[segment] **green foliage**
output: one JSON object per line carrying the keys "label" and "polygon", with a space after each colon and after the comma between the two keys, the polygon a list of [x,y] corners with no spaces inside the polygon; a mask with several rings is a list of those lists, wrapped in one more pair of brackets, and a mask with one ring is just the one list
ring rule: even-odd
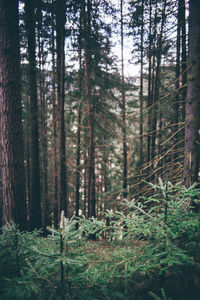
{"label": "green foliage", "polygon": [[[3,299],[93,299],[153,299],[168,299],[164,291],[173,299],[177,291],[171,287],[183,273],[188,274],[190,282],[196,288],[195,293],[200,291],[191,280],[195,278],[198,282],[200,243],[200,217],[190,209],[190,200],[196,198],[200,192],[194,187],[187,189],[178,184],[174,186],[169,182],[163,183],[160,179],[158,186],[150,184],[155,191],[154,196],[144,198],[139,202],[134,199],[130,201],[126,200],[122,205],[122,211],[107,211],[105,218],[110,219],[110,225],[106,226],[106,220],[98,220],[94,218],[88,220],[83,217],[78,219],[72,218],[67,220],[62,213],[60,229],[48,228],[50,235],[44,238],[40,231],[28,232],[22,232],[13,224],[8,225],[3,228],[0,237],[0,274],[1,278],[0,289]],[[182,290],[187,285],[182,277]],[[90,236],[96,237],[96,241],[89,240]],[[188,299],[183,296],[176,296],[182,299]],[[102,241],[102,236],[108,238]],[[190,297],[195,300],[195,295]],[[161,298],[158,296],[161,290]]]}
{"label": "green foliage", "polygon": [[152,296],[153,299],[158,300],[171,300],[171,298],[167,298],[166,294],[165,293],[164,289],[161,289],[161,295],[162,297],[157,296],[155,293],[151,292],[148,293]]}

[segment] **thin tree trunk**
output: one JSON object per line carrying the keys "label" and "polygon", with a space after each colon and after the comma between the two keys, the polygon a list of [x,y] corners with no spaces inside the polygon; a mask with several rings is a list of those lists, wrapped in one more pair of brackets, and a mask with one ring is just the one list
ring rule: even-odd
{"label": "thin tree trunk", "polygon": [[[29,120],[30,112],[30,100],[28,99],[26,106],[26,110],[28,118],[27,117],[26,122],[24,125],[25,130],[26,134],[24,138],[24,141],[26,141],[25,154],[25,158],[26,162],[25,166],[26,182],[26,196],[27,206],[28,221],[30,218],[30,198],[31,184],[31,180],[30,175],[31,177],[30,164],[30,118]],[[27,76],[26,75],[25,80],[27,80]]]}
{"label": "thin tree trunk", "polygon": [[81,68],[81,46],[79,42],[79,92],[78,115],[77,134],[77,140],[76,159],[76,197],[75,210],[77,218],[79,216],[80,200],[80,171],[81,173],[80,166],[81,148],[81,106],[82,95],[81,97],[82,91],[81,93],[82,89]]}
{"label": "thin tree trunk", "polygon": [[124,199],[127,198],[127,172],[128,174],[127,165],[127,152],[126,133],[126,102],[124,82],[124,41],[123,22],[123,0],[121,0],[120,3],[120,11],[121,17],[120,15],[121,21],[120,19],[121,25],[121,81],[122,79],[121,87],[121,91],[122,111],[122,133],[123,151],[123,197]]}
{"label": "thin tree trunk", "polygon": [[52,171],[52,185],[53,183],[52,192],[52,200],[53,222],[55,227],[59,226],[58,225],[58,176],[58,172],[57,161],[58,163],[57,154],[57,132],[58,128],[57,123],[57,112],[58,112],[57,108],[56,87],[56,72],[55,51],[55,27],[54,16],[54,12],[52,12],[52,118],[53,138],[53,145],[52,166],[53,164]]}
{"label": "thin tree trunk", "polygon": [[144,148],[143,139],[143,69],[144,61],[143,63],[144,47],[144,0],[142,0],[142,10],[141,31],[141,46],[140,44],[141,50],[141,55],[140,60],[141,58],[140,67],[140,151],[139,149],[140,155],[140,164],[142,164],[144,159],[143,154],[143,146]]}
{"label": "thin tree trunk", "polygon": [[93,101],[91,114],[90,129],[91,127],[90,138],[90,166],[89,181],[91,182],[90,193],[90,200],[91,204],[90,208],[91,208],[90,216],[92,217],[96,217],[96,192],[95,188],[96,184],[95,165],[95,148],[94,131],[94,127],[95,105],[95,100],[96,96],[95,94],[96,92],[94,88],[94,90]]}
{"label": "thin tree trunk", "polygon": [[[80,20],[79,35],[79,62],[79,74],[78,83],[79,91],[78,110],[78,114],[77,135],[77,140],[76,159],[76,195],[75,212],[77,217],[79,216],[80,200],[80,174],[81,170],[80,166],[81,152],[81,128],[82,108],[82,45],[83,25],[84,4],[82,0],[80,10],[80,17],[79,15]],[[78,222],[77,224],[77,229],[78,227]]]}
{"label": "thin tree trunk", "polygon": [[65,18],[66,4],[64,0],[56,0],[56,33],[57,55],[57,76],[58,112],[58,138],[59,160],[58,183],[58,207],[59,217],[63,209],[67,217],[67,193],[66,170],[66,159],[65,136],[65,126],[64,109],[65,91],[64,93],[65,73],[65,55],[64,51],[65,37]]}
{"label": "thin tree trunk", "polygon": [[80,162],[81,152],[80,154],[81,146],[80,144],[81,140],[81,133],[80,129],[81,123],[81,104],[79,99],[78,111],[78,115],[77,134],[77,144],[76,161],[76,204],[75,209],[77,218],[79,216],[80,200]]}
{"label": "thin tree trunk", "polygon": [[37,1],[37,34],[38,44],[39,52],[38,50],[39,68],[39,99],[40,109],[39,113],[40,117],[39,128],[41,144],[41,151],[40,149],[41,155],[41,193],[42,215],[42,221],[44,230],[46,230],[47,225],[50,225],[49,214],[49,206],[48,183],[48,160],[47,137],[47,103],[45,93],[44,91],[45,87],[45,82],[44,76],[45,76],[43,67],[44,65],[44,59],[43,54],[44,50],[43,41],[41,42],[42,19],[42,15],[41,0]]}
{"label": "thin tree trunk", "polygon": [[91,24],[91,9],[92,9],[90,0],[87,1],[87,7],[84,3],[83,29],[84,31],[84,51],[85,73],[85,93],[87,104],[88,126],[89,135],[88,148],[88,161],[87,159],[88,167],[88,182],[87,180],[88,185],[87,190],[88,190],[87,194],[88,210],[88,217],[95,216],[96,212],[95,211],[95,162],[94,154],[95,152],[94,139],[94,108],[95,94],[92,98],[91,81]]}
{"label": "thin tree trunk", "polygon": [[162,45],[163,33],[165,21],[165,20],[166,0],[165,0],[163,4],[162,16],[160,34],[159,32],[158,41],[157,53],[158,51],[157,58],[156,70],[155,79],[155,87],[153,104],[154,106],[152,112],[153,112],[152,117],[152,132],[151,151],[151,156],[152,160],[154,159],[155,155],[156,135],[157,135],[156,131],[157,127],[157,114],[158,106],[160,91],[160,71],[162,52]]}
{"label": "thin tree trunk", "polygon": [[[83,211],[84,216],[88,216],[88,209],[87,204],[88,206],[87,197],[87,157],[86,148],[84,151],[84,167],[85,165],[84,172],[84,196]],[[86,134],[84,134],[85,136],[85,140],[86,138]]]}
{"label": "thin tree trunk", "polygon": [[179,136],[177,135],[179,118],[179,110],[180,104],[179,106],[180,96],[180,53],[180,0],[179,0],[178,15],[177,21],[178,19],[177,26],[177,32],[176,51],[176,70],[175,68],[176,75],[175,88],[176,92],[173,106],[174,114],[174,119],[173,117],[174,125],[174,143],[175,147],[174,148],[173,161],[176,159],[177,155],[176,151],[177,151],[178,146],[177,145]]}
{"label": "thin tree trunk", "polygon": [[34,4],[32,1],[26,0],[25,3],[25,22],[28,41],[28,48],[29,70],[29,78],[30,100],[30,125],[31,123],[30,152],[31,157],[30,160],[31,180],[30,203],[30,229],[40,228],[42,224],[41,215],[41,203],[40,180],[40,170],[39,153],[38,118],[38,102],[37,95],[36,72],[36,58],[35,51],[36,47],[35,34],[35,27]]}
{"label": "thin tree trunk", "polygon": [[186,85],[187,81],[187,71],[186,73],[187,65],[187,55],[186,36],[186,20],[185,16],[186,12],[185,4],[185,0],[179,0],[179,7],[180,11],[179,14],[179,19],[181,30],[181,46],[182,50],[181,61],[182,82],[182,87],[183,85],[182,92],[182,103],[183,101],[182,110],[182,121],[185,122],[185,104],[187,93],[187,89]]}
{"label": "thin tree trunk", "polygon": [[148,116],[148,127],[147,144],[147,161],[149,164],[151,157],[151,113],[150,108],[152,104],[151,90],[152,72],[152,0],[150,0],[150,4],[149,17],[150,18],[149,23],[149,39],[148,56],[148,96],[147,100]]}
{"label": "thin tree trunk", "polygon": [[158,154],[159,160],[158,167],[159,171],[159,175],[162,179],[163,172],[164,158],[162,158],[163,150],[162,144],[163,140],[163,121],[162,110],[159,115],[159,135],[158,140],[159,138],[158,145]]}
{"label": "thin tree trunk", "polygon": [[[156,130],[157,120],[157,103],[155,106],[156,99],[155,92],[156,80],[158,79],[157,74],[157,70],[158,54],[158,40],[156,45],[157,31],[158,23],[157,25],[158,9],[158,3],[156,0],[156,4],[154,22],[153,26],[154,26],[153,34],[154,40],[152,40],[153,44],[153,59],[152,66],[151,85],[151,106],[152,104],[151,111],[151,133],[150,138],[151,136],[150,145],[150,155],[152,170],[153,172],[154,163],[154,159],[155,155],[154,151],[156,135],[157,134]],[[152,175],[151,180],[153,180],[153,176]],[[156,55],[157,52],[157,57]]]}

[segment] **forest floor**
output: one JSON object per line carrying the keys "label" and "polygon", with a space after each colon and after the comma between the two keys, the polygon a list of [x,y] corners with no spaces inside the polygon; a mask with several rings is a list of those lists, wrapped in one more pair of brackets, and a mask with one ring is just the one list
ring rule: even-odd
{"label": "forest floor", "polygon": [[[54,247],[58,249],[59,243],[50,242],[49,238],[39,236],[32,238],[31,234],[27,234],[26,239],[27,251],[40,247],[40,251],[26,253],[25,261],[29,264],[22,267],[21,276],[17,275],[16,264],[15,260],[17,255],[12,253],[13,261],[7,255],[9,251],[5,250],[5,254],[0,262],[3,268],[0,271],[4,273],[0,285],[0,299],[5,300],[114,300],[200,300],[200,270],[199,266],[176,265],[173,267],[164,269],[160,264],[150,269],[137,270],[137,261],[144,256],[144,249],[149,244],[148,240],[138,238],[127,240],[116,240],[110,241],[106,239],[93,240],[89,240],[74,247],[66,248],[63,260],[68,259],[63,265],[64,269],[63,283],[60,280],[59,256],[56,263],[54,256],[50,254]],[[79,260],[83,262],[85,260],[83,267],[79,266],[75,263]],[[149,266],[149,258],[147,258],[143,265]],[[20,250],[18,253],[18,263],[20,263]],[[67,266],[67,262],[71,264],[71,268]],[[4,262],[8,258],[9,262],[4,264]],[[63,289],[63,294],[59,293]],[[50,253],[45,256],[46,252]],[[32,245],[34,240],[34,248]],[[57,272],[55,270],[57,264]],[[29,271],[26,267],[30,267]]]}
{"label": "forest floor", "polygon": [[[105,298],[100,296],[95,298],[92,289],[95,290],[95,286],[91,285],[91,292],[91,297],[85,298],[85,300],[89,299],[94,300],[98,299],[107,300],[115,300],[119,299],[128,300],[153,300],[151,299],[160,300],[200,300],[200,272],[199,265],[195,267],[181,266],[176,266],[166,271],[160,272],[162,267],[158,264],[158,268],[149,273],[141,272],[135,272],[133,276],[129,276],[124,287],[124,278],[115,278],[115,282],[108,282],[107,290],[111,289],[109,293],[106,289]],[[128,241],[117,241],[111,242],[105,239],[97,240],[95,241],[89,240],[85,252],[95,257],[95,263],[93,260],[90,265],[103,262],[102,257],[106,258],[109,261],[113,256],[113,252],[117,249],[123,249],[126,251],[131,248],[137,250],[136,256],[140,257],[143,253],[142,246],[149,241],[138,239]],[[116,290],[120,292],[115,294]],[[116,261],[112,261],[113,263],[117,263]],[[112,295],[112,288],[113,290],[113,297]]]}

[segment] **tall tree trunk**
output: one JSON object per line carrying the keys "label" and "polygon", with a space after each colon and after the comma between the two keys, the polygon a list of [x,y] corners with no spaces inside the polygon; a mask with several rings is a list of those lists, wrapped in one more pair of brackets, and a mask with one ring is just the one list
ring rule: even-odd
{"label": "tall tree trunk", "polygon": [[3,224],[9,223],[12,221],[19,225],[22,230],[27,229],[27,213],[25,193],[25,176],[23,150],[22,117],[22,107],[20,89],[20,66],[19,31],[18,6],[18,0],[13,0],[11,1],[3,0],[0,3],[0,13],[1,17],[0,22],[0,83],[0,123],[1,145],[1,168],[2,184],[3,206]]}
{"label": "tall tree trunk", "polygon": [[176,66],[175,70],[176,74],[175,89],[176,90],[175,97],[173,105],[174,115],[173,121],[174,125],[174,145],[175,145],[174,149],[173,160],[172,165],[177,156],[177,154],[176,152],[178,148],[178,134],[177,136],[179,117],[179,110],[180,104],[179,106],[180,96],[180,0],[179,1],[178,12],[178,16],[177,21],[178,19],[177,26],[177,32],[176,51]]}
{"label": "tall tree trunk", "polygon": [[39,103],[40,111],[39,109],[40,120],[39,125],[40,123],[39,129],[41,145],[40,144],[41,160],[41,193],[42,215],[42,221],[44,230],[46,230],[47,225],[50,225],[49,212],[49,206],[48,183],[48,160],[47,137],[47,102],[45,93],[44,89],[45,89],[45,71],[43,67],[44,65],[44,49],[43,40],[41,39],[42,23],[42,9],[41,4],[42,6],[41,0],[38,0],[37,5],[37,34],[38,46],[39,52],[38,50],[39,68]]}
{"label": "tall tree trunk", "polygon": [[[24,137],[24,141],[26,141],[25,148],[25,159],[26,163],[25,165],[26,183],[26,199],[28,206],[27,212],[28,216],[28,219],[30,219],[30,197],[31,185],[31,181],[30,174],[31,176],[30,165],[30,118],[29,120],[30,112],[30,101],[29,96],[26,105],[27,106],[26,108],[27,116],[26,121],[24,125],[25,131]],[[27,83],[27,75],[25,78],[25,79]]]}
{"label": "tall tree trunk", "polygon": [[77,134],[77,140],[76,159],[76,203],[75,208],[77,218],[79,216],[80,200],[80,167],[81,149],[81,102],[82,98],[81,93],[82,88],[81,79],[81,48],[80,46],[79,55],[79,92],[78,115]]}
{"label": "tall tree trunk", "polygon": [[81,147],[81,132],[80,128],[81,124],[81,98],[79,101],[78,108],[78,112],[77,137],[77,143],[76,160],[76,196],[75,209],[76,213],[75,213],[77,217],[79,216],[80,200],[80,165],[81,151],[80,153]]}
{"label": "tall tree trunk", "polygon": [[182,103],[183,101],[182,110],[182,121],[185,122],[185,104],[187,93],[187,89],[186,85],[187,81],[187,55],[186,36],[186,19],[185,15],[186,13],[185,0],[179,0],[179,20],[181,31],[181,63],[182,81]]}
{"label": "tall tree trunk", "polygon": [[[79,216],[80,200],[80,174],[81,170],[80,168],[81,148],[81,123],[82,111],[81,113],[82,107],[81,103],[82,101],[82,42],[83,24],[83,20],[84,6],[82,1],[81,3],[80,13],[79,42],[79,54],[79,70],[78,85],[79,91],[78,110],[78,115],[77,134],[77,140],[76,159],[76,193],[75,212],[77,217]],[[78,224],[77,222],[77,226],[78,228]]]}
{"label": "tall tree trunk", "polygon": [[[85,147],[84,152],[84,167],[85,165],[84,172],[84,176],[83,174],[84,180],[84,197],[83,210],[83,214],[84,216],[88,216],[88,208],[87,193],[87,166],[88,165],[87,162],[87,152]],[[86,139],[86,134],[84,134],[85,136],[85,141]]]}
{"label": "tall tree trunk", "polygon": [[140,48],[141,46],[140,59],[141,59],[140,64],[140,144],[139,148],[140,158],[140,164],[142,164],[144,159],[143,154],[143,146],[144,148],[143,139],[143,69],[144,61],[143,63],[144,47],[144,0],[142,0],[142,10],[141,15],[142,13],[141,28],[141,43]]}
{"label": "tall tree trunk", "polygon": [[90,197],[89,197],[91,205],[90,206],[90,216],[92,217],[96,217],[96,188],[95,190],[96,183],[95,164],[95,143],[94,132],[94,128],[95,122],[94,124],[95,110],[95,106],[96,92],[94,88],[94,90],[93,101],[91,109],[91,117],[89,126],[90,130],[90,160],[89,177],[88,179],[91,184],[89,184],[90,186],[90,191],[89,189]]}
{"label": "tall tree trunk", "polygon": [[151,113],[150,108],[152,104],[151,90],[152,72],[152,0],[150,0],[149,17],[150,18],[149,23],[149,32],[148,37],[149,41],[148,54],[148,96],[147,100],[148,116],[148,127],[147,144],[147,163],[149,163],[151,158]]}
{"label": "tall tree trunk", "polygon": [[84,34],[84,49],[85,83],[85,95],[87,103],[88,128],[89,133],[88,150],[88,157],[87,161],[88,167],[88,191],[87,195],[88,209],[88,218],[96,215],[95,208],[96,205],[95,200],[95,159],[94,155],[95,151],[94,142],[94,107],[95,95],[92,97],[91,77],[91,13],[92,5],[90,0],[88,0],[86,5],[84,4],[83,26]]}
{"label": "tall tree trunk", "polygon": [[57,62],[57,91],[58,97],[57,95],[58,101],[58,143],[59,155],[58,160],[59,158],[58,182],[58,207],[59,217],[61,212],[63,209],[67,217],[67,192],[66,169],[66,159],[65,136],[65,128],[64,107],[65,93],[64,89],[65,77],[65,51],[64,53],[65,36],[66,4],[64,0],[56,0],[56,28]]}
{"label": "tall tree trunk", "polygon": [[121,25],[121,82],[122,80],[121,87],[121,98],[122,104],[121,102],[122,108],[122,132],[123,152],[123,197],[124,199],[127,198],[127,172],[128,174],[127,165],[127,146],[126,137],[127,139],[126,132],[126,102],[124,80],[124,42],[123,15],[123,0],[121,0],[120,3],[120,15],[121,21],[120,19]]}
{"label": "tall tree trunk", "polygon": [[55,24],[54,17],[55,15],[53,10],[52,13],[52,34],[51,32],[52,38],[52,123],[53,139],[52,137],[53,143],[52,164],[52,202],[51,200],[53,216],[52,222],[56,228],[58,225],[58,179],[57,172],[58,174],[57,159],[58,161],[57,156],[57,128],[57,111],[58,113],[57,107],[56,86],[56,73],[55,44]]}
{"label": "tall tree trunk", "polygon": [[198,182],[199,162],[199,135],[200,123],[199,119],[200,111],[200,87],[199,83],[200,73],[200,14],[200,2],[197,0],[190,0],[189,13],[189,61],[188,82],[187,91],[186,106],[186,110],[185,143],[185,149],[184,172],[184,183],[187,188],[193,184],[194,182]]}
{"label": "tall tree trunk", "polygon": [[25,0],[25,23],[28,41],[28,48],[29,70],[29,76],[30,110],[30,124],[31,128],[30,139],[30,160],[31,180],[30,203],[30,229],[40,228],[42,224],[41,217],[41,203],[40,180],[40,174],[39,151],[38,124],[38,104],[37,95],[36,72],[36,58],[35,51],[36,47],[35,34],[35,24],[34,5],[34,1]]}
{"label": "tall tree trunk", "polygon": [[163,172],[164,158],[162,157],[163,151],[162,143],[163,141],[163,119],[162,119],[163,117],[162,110],[159,115],[159,128],[158,145],[158,154],[159,160],[158,167],[159,171],[159,175],[162,179]]}
{"label": "tall tree trunk", "polygon": [[157,57],[155,79],[155,87],[153,100],[152,117],[152,132],[151,151],[151,159],[153,160],[155,156],[156,134],[157,136],[156,128],[157,130],[157,120],[158,116],[157,115],[159,99],[160,91],[160,71],[162,52],[163,33],[165,21],[166,15],[165,17],[166,4],[166,0],[165,0],[163,4],[162,14],[161,25],[160,33],[159,34],[157,44]]}
{"label": "tall tree trunk", "polygon": [[[149,25],[153,28],[149,28],[149,50],[150,54],[149,61],[148,90],[148,105],[149,109],[148,114],[148,128],[149,132],[148,137],[148,147],[149,169],[148,167],[149,172],[153,172],[153,161],[155,153],[152,153],[152,142],[156,133],[154,129],[153,131],[155,115],[157,118],[157,109],[154,104],[155,102],[155,93],[156,71],[156,51],[157,43],[156,45],[157,29],[158,5],[157,0],[155,4],[155,10],[154,8],[155,13],[154,20],[150,15],[150,23]],[[154,3],[150,2],[150,14],[152,14],[153,10],[153,4]],[[153,175],[149,180],[153,180]]]}

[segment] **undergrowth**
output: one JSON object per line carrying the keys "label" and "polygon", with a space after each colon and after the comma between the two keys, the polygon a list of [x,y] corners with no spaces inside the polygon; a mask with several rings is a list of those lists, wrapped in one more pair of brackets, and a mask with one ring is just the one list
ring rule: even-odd
{"label": "undergrowth", "polygon": [[[73,218],[67,220],[62,213],[60,229],[48,228],[49,234],[45,239],[40,231],[28,232],[20,232],[16,224],[10,224],[2,228],[2,233],[0,237],[0,298],[4,300],[15,299],[15,300],[44,299],[108,300],[127,299],[143,300],[154,299],[188,300],[197,299],[200,291],[200,218],[198,214],[193,212],[190,205],[192,199],[198,198],[199,192],[194,186],[188,189],[180,185],[173,186],[169,181],[163,183],[160,179],[158,185],[151,185],[155,192],[153,196],[123,202],[121,211],[107,211],[104,219],[110,219],[110,225],[106,226],[106,221],[93,218],[88,220],[81,216],[78,221],[79,225],[77,230],[77,219]],[[89,236],[96,236],[97,241],[90,241]]]}

